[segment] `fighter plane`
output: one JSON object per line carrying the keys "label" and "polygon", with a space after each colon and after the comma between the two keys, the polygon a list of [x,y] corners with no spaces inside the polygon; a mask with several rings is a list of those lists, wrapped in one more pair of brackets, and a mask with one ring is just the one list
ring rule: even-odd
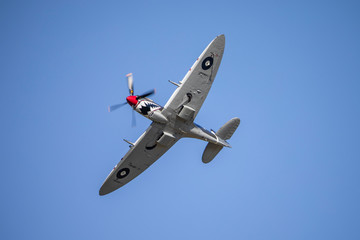
{"label": "fighter plane", "polygon": [[126,99],[126,103],[110,106],[108,111],[113,111],[124,105],[128,104],[137,112],[152,121],[151,125],[147,129],[137,140],[134,144],[126,140],[125,141],[130,144],[130,149],[109,174],[99,191],[99,195],[105,195],[125,185],[139,175],[158,159],[176,143],[180,139],[184,137],[200,139],[208,142],[201,159],[205,163],[210,163],[223,147],[232,147],[226,140],[230,139],[240,123],[240,118],[235,118],[231,119],[216,132],[207,130],[193,122],[198,113],[211,87],[217,73],[223,55],[225,43],[225,35],[219,35],[209,44],[195,62],[182,80],[178,83],[172,82],[177,88],[164,107],[147,98],[156,91],[152,90],[140,95],[134,95],[133,78],[132,74],[127,74],[130,95]]}

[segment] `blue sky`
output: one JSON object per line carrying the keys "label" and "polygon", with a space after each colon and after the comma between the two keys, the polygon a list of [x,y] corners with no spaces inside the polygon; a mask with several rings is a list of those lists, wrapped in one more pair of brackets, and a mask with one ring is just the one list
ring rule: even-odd
{"label": "blue sky", "polygon": [[[360,4],[356,1],[105,1],[1,1],[0,6],[0,46],[1,152],[0,185],[1,189],[0,220],[0,235],[2,239],[291,239],[360,239],[360,171],[359,129]],[[151,122],[137,114],[137,128],[131,128],[131,110],[128,106],[110,114],[106,110],[108,105],[123,102],[128,93],[125,74],[133,72],[136,94],[156,87],[158,93],[152,98],[163,106],[176,88],[167,80],[180,81],[210,41],[220,34],[226,34],[226,45],[222,63],[212,88],[196,120],[202,126],[216,130],[232,117],[241,117],[242,123],[230,141],[233,149],[225,149],[209,164],[203,164],[200,157],[207,143],[192,139],[183,139],[146,171],[126,186],[104,197],[98,196],[98,190],[112,168],[129,149],[122,138],[135,141]]]}

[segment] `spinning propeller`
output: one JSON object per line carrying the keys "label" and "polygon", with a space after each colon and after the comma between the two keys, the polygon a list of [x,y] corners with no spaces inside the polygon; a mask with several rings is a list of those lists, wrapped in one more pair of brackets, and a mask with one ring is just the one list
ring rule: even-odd
{"label": "spinning propeller", "polygon": [[[139,99],[148,97],[149,96],[155,93],[155,89],[151,90],[148,91],[140,95],[134,95],[134,90],[133,77],[132,73],[130,73],[126,75],[128,81],[128,85],[130,96],[126,97],[126,99],[127,101],[123,103],[112,105],[108,107],[108,111],[111,112],[127,104],[127,103],[134,108],[137,103]],[[136,122],[134,112],[132,114],[132,126],[136,126]]]}

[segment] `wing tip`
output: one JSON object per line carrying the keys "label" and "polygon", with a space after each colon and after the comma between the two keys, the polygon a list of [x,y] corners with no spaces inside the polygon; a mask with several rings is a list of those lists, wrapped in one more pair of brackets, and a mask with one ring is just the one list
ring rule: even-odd
{"label": "wing tip", "polygon": [[219,35],[215,38],[214,42],[216,40],[218,43],[219,44],[223,46],[224,48],[225,42],[225,35],[223,34]]}
{"label": "wing tip", "polygon": [[104,186],[102,186],[99,191],[99,195],[102,196],[106,195],[112,192],[113,191],[109,191],[109,189],[105,189]]}

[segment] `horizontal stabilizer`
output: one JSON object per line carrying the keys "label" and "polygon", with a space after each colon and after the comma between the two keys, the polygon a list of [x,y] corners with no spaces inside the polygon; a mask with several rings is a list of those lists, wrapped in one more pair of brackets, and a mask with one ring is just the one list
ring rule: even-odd
{"label": "horizontal stabilizer", "polygon": [[240,119],[238,118],[234,118],[230,120],[219,129],[216,133],[217,136],[225,140],[227,140],[231,138],[233,134],[236,130],[238,127],[240,123]]}
{"label": "horizontal stabilizer", "polygon": [[216,155],[220,152],[223,147],[223,146],[218,145],[213,143],[208,143],[203,153],[202,158],[202,162],[204,163],[208,163],[213,160]]}
{"label": "horizontal stabilizer", "polygon": [[[238,127],[240,123],[240,119],[238,118],[234,118],[230,120],[219,129],[216,133],[216,135],[220,138],[224,140],[230,139]],[[208,143],[206,147],[202,156],[202,162],[204,163],[208,163],[214,159],[216,155],[220,152],[223,147],[223,146],[212,143]]]}

